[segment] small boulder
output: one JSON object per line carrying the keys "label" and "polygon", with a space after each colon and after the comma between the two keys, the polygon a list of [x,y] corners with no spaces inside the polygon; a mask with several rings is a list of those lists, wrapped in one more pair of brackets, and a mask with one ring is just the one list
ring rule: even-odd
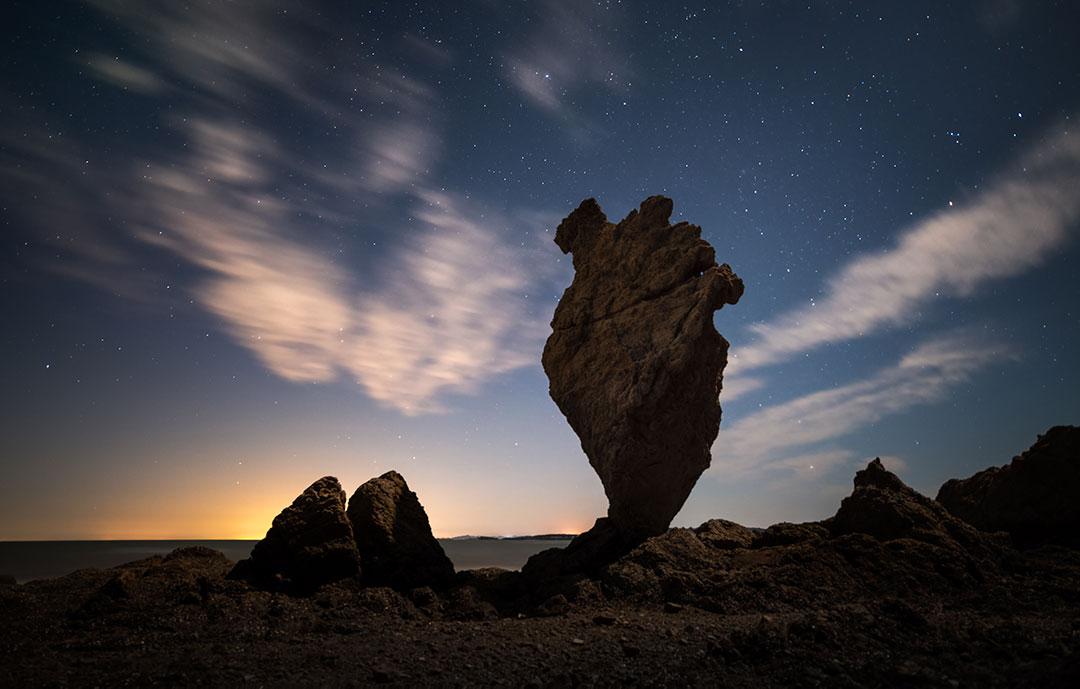
{"label": "small boulder", "polygon": [[439,588],[449,583],[454,577],[453,565],[432,533],[428,518],[415,493],[410,490],[403,477],[395,471],[389,471],[381,476],[370,480],[359,487],[349,500],[347,514],[364,567],[364,579],[369,585],[388,586],[403,591],[425,586]]}
{"label": "small boulder", "polygon": [[307,593],[325,584],[360,574],[360,560],[350,522],[345,513],[346,496],[337,478],[327,476],[320,479],[310,486],[276,517],[265,537],[255,545],[249,558],[238,562],[229,574],[229,578],[245,580],[259,587]]}
{"label": "small boulder", "polygon": [[1057,426],[1039,436],[1035,444],[1004,467],[991,467],[968,478],[948,480],[938,491],[937,501],[953,514],[976,527],[986,531],[1007,531],[1020,543],[1051,542],[1080,545],[1080,426]]}

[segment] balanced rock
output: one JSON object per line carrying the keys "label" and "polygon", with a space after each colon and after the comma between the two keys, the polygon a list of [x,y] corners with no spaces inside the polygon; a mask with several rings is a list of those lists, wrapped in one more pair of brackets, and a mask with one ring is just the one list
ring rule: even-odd
{"label": "balanced rock", "polygon": [[390,471],[361,485],[349,500],[347,514],[363,562],[365,583],[377,586],[389,586],[399,590],[408,590],[425,586],[437,587],[447,583],[454,577],[454,567],[432,533],[427,515],[414,492],[410,490],[403,477],[395,471]]}
{"label": "balanced rock", "polygon": [[1080,427],[1058,425],[1039,436],[1036,443],[1004,467],[991,467],[968,478],[948,480],[939,490],[937,500],[953,514],[984,531],[1007,531],[1018,541],[1024,543],[1052,542],[1080,544]]}
{"label": "balanced rock", "polygon": [[312,484],[275,518],[265,537],[255,545],[249,558],[238,562],[230,573],[229,578],[246,580],[260,587],[282,589],[297,592],[309,592],[324,584],[359,575],[360,561],[351,525],[345,513],[346,495],[336,477],[326,476]]}
{"label": "balanced rock", "polygon": [[729,345],[713,326],[713,313],[724,305],[738,302],[744,285],[727,264],[717,266],[713,248],[700,238],[701,228],[682,222],[671,226],[672,200],[654,195],[617,225],[609,222],[594,199],[587,199],[559,225],[554,241],[564,253],[572,253],[575,277],[557,306],[541,363],[550,381],[550,394],[579,437],[583,449],[602,482],[609,501],[608,515],[616,529],[642,537],[663,532],[682,506],[700,475],[710,464],[710,448],[718,432],[721,413],[718,399]]}

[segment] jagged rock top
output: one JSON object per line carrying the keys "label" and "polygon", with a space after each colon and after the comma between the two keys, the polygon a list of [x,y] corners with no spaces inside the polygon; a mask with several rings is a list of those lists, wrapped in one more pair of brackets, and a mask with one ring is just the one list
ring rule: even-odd
{"label": "jagged rock top", "polygon": [[609,317],[634,305],[660,297],[680,288],[703,295],[703,302],[716,310],[727,304],[735,304],[744,292],[743,283],[726,263],[717,267],[713,247],[700,238],[701,228],[685,222],[670,225],[673,201],[663,196],[651,196],[617,225],[609,222],[594,198],[586,199],[557,228],[555,242],[564,253],[572,253],[576,273],[574,281],[561,299],[553,320],[553,327],[566,328]]}

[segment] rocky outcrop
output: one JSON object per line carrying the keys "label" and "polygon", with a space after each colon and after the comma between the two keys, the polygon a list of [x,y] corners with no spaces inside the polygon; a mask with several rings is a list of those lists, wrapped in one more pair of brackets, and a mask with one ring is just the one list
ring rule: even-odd
{"label": "rocky outcrop", "polygon": [[744,286],[728,265],[717,265],[713,248],[700,238],[701,228],[682,222],[671,226],[672,200],[654,195],[617,225],[609,222],[593,198],[585,201],[558,226],[554,242],[574,259],[575,277],[558,304],[541,361],[550,381],[550,394],[578,436],[608,495],[611,525],[639,539],[663,532],[683,504],[699,476],[710,465],[710,448],[718,432],[721,412],[718,400],[728,345],[713,326],[713,313],[724,305],[737,303]]}
{"label": "rocky outcrop", "polygon": [[245,580],[259,587],[297,592],[309,592],[326,583],[357,576],[360,572],[360,561],[351,525],[345,513],[346,495],[337,478],[328,476],[320,479],[310,486],[276,517],[265,537],[255,545],[249,558],[238,563],[229,574],[230,578]]}
{"label": "rocky outcrop", "polygon": [[857,533],[871,536],[879,540],[912,539],[950,548],[982,552],[985,548],[985,540],[969,525],[952,515],[938,503],[910,488],[895,475],[884,468],[880,459],[873,459],[866,468],[855,473],[853,493],[842,501],[838,511],[831,521],[830,528],[834,536]]}
{"label": "rocky outcrop", "polygon": [[1080,426],[1057,426],[1039,436],[1035,444],[1004,467],[991,467],[968,478],[948,480],[938,491],[937,501],[955,515],[980,529],[988,531],[1007,531],[1020,543],[1052,542],[1080,545]]}
{"label": "rocky outcrop", "polygon": [[433,535],[425,512],[415,493],[410,490],[403,477],[395,471],[390,471],[361,485],[349,500],[347,514],[364,567],[364,580],[366,584],[405,590],[426,586],[439,587],[450,581],[454,574],[454,567]]}

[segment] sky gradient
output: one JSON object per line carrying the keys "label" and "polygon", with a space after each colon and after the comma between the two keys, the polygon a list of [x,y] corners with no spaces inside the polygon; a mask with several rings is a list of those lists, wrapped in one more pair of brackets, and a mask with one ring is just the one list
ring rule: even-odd
{"label": "sky gradient", "polygon": [[349,494],[363,481],[394,467],[422,498],[437,536],[581,531],[607,509],[602,487],[548,393],[539,357],[555,304],[573,273],[552,240],[557,221],[590,196],[616,221],[653,193],[674,198],[674,219],[692,221],[747,284],[744,299],[716,314],[717,328],[732,344],[713,459],[675,523],[689,526],[717,516],[756,526],[821,518],[834,512],[856,469],[874,455],[931,496],[944,480],[1008,461],[1051,425],[1080,422],[1080,130],[1080,56],[1074,36],[1080,10],[1067,2],[760,3],[682,5],[638,2],[288,3],[129,3],[95,0],[85,3],[4,3],[4,72],[0,85],[0,306],[5,325],[0,343],[0,540],[111,538],[257,538],[301,489],[325,474],[338,475]]}

